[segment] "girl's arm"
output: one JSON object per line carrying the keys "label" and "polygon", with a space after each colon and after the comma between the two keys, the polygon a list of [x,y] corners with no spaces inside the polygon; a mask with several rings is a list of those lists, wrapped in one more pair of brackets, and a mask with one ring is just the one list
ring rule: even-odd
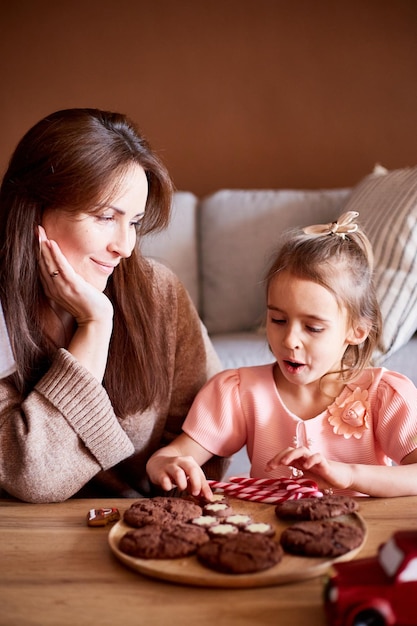
{"label": "girl's arm", "polygon": [[156,451],[148,461],[146,469],[151,482],[162,487],[164,491],[169,491],[176,487],[182,490],[188,489],[193,496],[203,495],[206,499],[211,500],[212,493],[205,476],[200,466],[210,459],[213,455],[190,437],[183,433],[167,446]]}
{"label": "girl's arm", "polygon": [[346,489],[377,497],[395,497],[413,495],[417,495],[417,449],[405,457],[399,466],[387,466],[343,463],[329,460],[319,453],[312,453],[308,448],[300,447],[298,448],[288,448],[282,451],[269,461],[266,467],[266,471],[271,471],[282,465],[296,467],[319,481],[322,487],[332,487],[338,489]]}

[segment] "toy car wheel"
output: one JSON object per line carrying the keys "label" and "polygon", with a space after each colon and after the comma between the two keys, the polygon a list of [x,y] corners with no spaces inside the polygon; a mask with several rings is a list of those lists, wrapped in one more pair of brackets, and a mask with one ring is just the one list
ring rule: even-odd
{"label": "toy car wheel", "polygon": [[386,626],[386,622],[384,617],[376,610],[372,609],[367,609],[369,610],[362,611],[355,616],[353,622],[353,626]]}

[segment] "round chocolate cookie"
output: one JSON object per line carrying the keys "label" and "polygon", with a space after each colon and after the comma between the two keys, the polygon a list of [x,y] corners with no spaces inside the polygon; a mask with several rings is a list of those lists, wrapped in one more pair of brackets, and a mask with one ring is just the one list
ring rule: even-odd
{"label": "round chocolate cookie", "polygon": [[234,514],[226,517],[225,519],[225,523],[234,525],[240,529],[244,529],[247,525],[253,522],[253,520],[250,515],[240,514]]}
{"label": "round chocolate cookie", "polygon": [[239,533],[239,529],[235,525],[226,523],[218,523],[212,526],[207,529],[207,531],[210,537],[229,537],[235,535]]}
{"label": "round chocolate cookie", "polygon": [[242,531],[254,534],[262,534],[269,537],[273,537],[275,534],[275,530],[273,526],[269,523],[257,522],[253,522],[244,527]]}
{"label": "round chocolate cookie", "polygon": [[215,502],[220,503],[224,503],[228,504],[229,501],[227,497],[224,493],[217,492],[213,493],[213,494],[211,502],[213,503]]}
{"label": "round chocolate cookie", "polygon": [[120,540],[119,545],[119,549],[124,553],[137,558],[150,559],[171,559],[189,556],[195,552],[199,546],[203,545],[209,539],[205,530],[191,525],[187,523],[176,523],[171,526],[165,525],[150,524],[127,532]]}
{"label": "round chocolate cookie", "polygon": [[335,520],[323,520],[321,521],[311,521],[301,522],[291,525],[282,532],[280,539],[281,544],[284,550],[292,554],[316,557],[336,557],[344,554],[358,547],[364,539],[363,531],[358,527],[352,524],[345,523]]}
{"label": "round chocolate cookie", "polygon": [[209,500],[201,494],[197,496],[193,496],[189,494],[185,494],[181,496],[181,497],[198,504],[202,507],[208,504],[219,503],[225,504],[229,504],[229,498],[222,492],[213,492],[210,500]]}
{"label": "round chocolate cookie", "polygon": [[233,510],[232,509],[227,502],[210,502],[203,507],[203,513],[207,515],[219,517],[226,517],[233,514]]}
{"label": "round chocolate cookie", "polygon": [[193,502],[179,498],[158,496],[153,498],[144,498],[132,504],[129,509],[125,511],[123,518],[127,524],[136,528],[140,528],[149,524],[157,524],[161,525],[172,524],[176,522],[187,522],[202,514],[202,508]]}
{"label": "round chocolate cookie", "polygon": [[321,520],[351,513],[359,509],[358,504],[353,498],[341,495],[339,496],[324,496],[320,498],[304,498],[297,500],[287,500],[277,504],[275,508],[275,513],[278,518],[286,520],[290,519],[303,520]]}
{"label": "round chocolate cookie", "polygon": [[219,520],[218,517],[214,516],[205,515],[201,515],[201,516],[195,518],[191,520],[191,523],[195,525],[206,529],[212,526],[217,525],[219,524]]}
{"label": "round chocolate cookie", "polygon": [[252,573],[269,569],[281,561],[283,555],[283,551],[280,545],[270,538],[260,534],[253,535],[244,532],[240,532],[230,537],[224,537],[212,539],[200,547],[197,552],[197,557],[200,562],[211,569],[225,573],[232,574],[241,574]]}

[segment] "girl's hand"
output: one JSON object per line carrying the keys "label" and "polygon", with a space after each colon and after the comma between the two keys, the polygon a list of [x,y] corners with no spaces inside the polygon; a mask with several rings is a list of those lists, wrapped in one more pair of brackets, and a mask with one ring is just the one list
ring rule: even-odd
{"label": "girl's hand", "polygon": [[55,241],[49,240],[43,227],[39,225],[38,229],[40,248],[40,277],[46,296],[75,318],[79,326],[92,322],[102,322],[112,320],[113,314],[113,308],[109,299],[101,292],[76,273],[63,254]]}
{"label": "girl's hand", "polygon": [[350,464],[327,460],[321,453],[314,453],[306,447],[290,447],[283,450],[267,463],[266,470],[268,472],[278,468],[281,465],[294,467],[313,478],[319,478],[321,486],[338,488],[339,489],[347,489],[351,487],[352,481],[352,473]]}
{"label": "girl's hand", "polygon": [[182,491],[186,490],[194,496],[201,496],[210,501],[212,500],[212,492],[203,471],[193,457],[189,456],[165,456],[161,451],[150,458],[146,467],[148,475],[152,483],[160,486],[165,491],[169,491],[176,487]]}

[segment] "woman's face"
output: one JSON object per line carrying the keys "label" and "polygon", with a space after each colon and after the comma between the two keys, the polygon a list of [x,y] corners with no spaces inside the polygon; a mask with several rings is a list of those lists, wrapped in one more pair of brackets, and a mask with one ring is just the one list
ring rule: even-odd
{"label": "woman's face", "polygon": [[104,291],[109,277],[122,259],[130,256],[135,246],[137,225],[144,216],[148,190],[148,184],[145,172],[139,165],[133,165],[123,179],[115,195],[111,200],[98,204],[94,213],[82,212],[75,215],[62,210],[45,211],[41,224],[44,228],[48,238],[56,241],[64,255],[75,271],[91,284],[101,291]]}

